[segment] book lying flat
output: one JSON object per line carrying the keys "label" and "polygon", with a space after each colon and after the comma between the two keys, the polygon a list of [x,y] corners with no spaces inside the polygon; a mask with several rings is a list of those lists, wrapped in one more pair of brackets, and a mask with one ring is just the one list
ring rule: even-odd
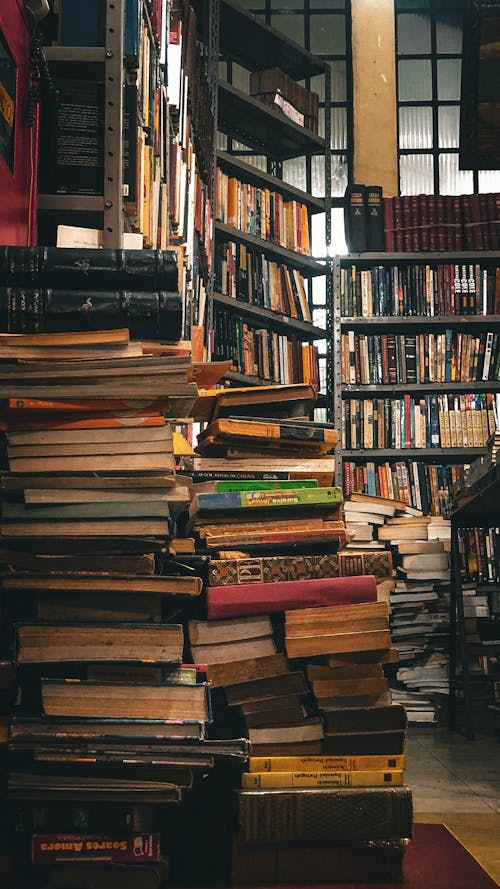
{"label": "book lying flat", "polygon": [[273,584],[243,584],[207,587],[207,613],[209,619],[276,612],[289,609],[361,602],[377,602],[377,591],[375,578],[370,575],[362,577],[330,578],[277,582]]}
{"label": "book lying flat", "polygon": [[316,771],[303,770],[294,772],[270,772],[242,773],[242,789],[261,788],[290,788],[313,787],[363,787],[386,786],[401,786],[403,782],[403,772],[399,770],[367,770],[345,771]]}
{"label": "book lying flat", "polygon": [[188,718],[203,721],[210,720],[210,711],[207,687],[203,682],[192,685],[185,684],[157,683],[127,683],[116,680],[108,683],[101,681],[82,681],[50,679],[42,679],[42,702],[45,715],[57,717],[66,716],[100,718],[105,717],[147,719],[156,719],[160,718],[181,719]]}
{"label": "book lying flat", "polygon": [[291,580],[372,574],[379,579],[392,576],[392,560],[390,551],[371,553],[340,553],[302,554],[298,552],[292,556],[284,556],[274,555],[248,558],[244,551],[232,558],[228,552],[225,558],[211,559],[208,568],[208,584],[213,586],[248,583],[273,583],[278,580]]}
{"label": "book lying flat", "polygon": [[13,592],[27,590],[40,590],[69,592],[74,591],[102,591],[123,593],[146,594],[179,595],[197,596],[201,594],[203,584],[200,577],[151,575],[145,576],[101,573],[85,574],[66,572],[62,574],[40,574],[32,572],[26,574],[5,574],[2,580],[3,588]]}
{"label": "book lying flat", "polygon": [[199,512],[211,511],[215,512],[229,510],[250,509],[274,507],[279,508],[310,506],[339,506],[342,501],[342,492],[340,488],[336,487],[300,488],[279,491],[273,490],[237,491],[211,494],[207,493],[195,494],[190,507],[190,516],[194,515]]}
{"label": "book lying flat", "polygon": [[278,421],[265,423],[247,420],[218,419],[209,424],[203,432],[199,435],[197,451],[203,453],[224,443],[228,445],[237,441],[243,444],[252,442],[269,447],[292,445],[317,454],[325,454],[336,446],[339,438],[336,430],[324,428],[301,422],[283,424]]}
{"label": "book lying flat", "polygon": [[38,623],[34,624],[25,623],[16,625],[16,659],[18,663],[31,663],[107,661],[156,661],[160,663],[181,663],[184,639],[182,626],[174,624],[127,624],[97,623],[81,624],[77,623],[57,624]]}

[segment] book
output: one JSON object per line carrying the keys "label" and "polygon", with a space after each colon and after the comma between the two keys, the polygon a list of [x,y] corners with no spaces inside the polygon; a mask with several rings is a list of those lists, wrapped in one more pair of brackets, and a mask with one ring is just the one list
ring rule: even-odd
{"label": "book", "polygon": [[275,653],[267,656],[252,658],[247,658],[243,660],[232,661],[225,664],[208,664],[206,671],[207,677],[214,688],[222,686],[226,688],[231,685],[272,677],[286,672],[287,666],[285,655],[281,653]]}
{"label": "book", "polygon": [[153,661],[169,663],[182,661],[183,631],[181,625],[153,624],[125,624],[121,625],[105,624],[31,624],[26,623],[16,625],[16,662],[21,663],[33,663],[103,661],[117,660],[128,661]]}
{"label": "book", "polygon": [[319,718],[311,717],[307,719],[302,719],[295,724],[286,723],[279,726],[252,727],[248,728],[248,736],[252,749],[258,744],[261,748],[265,745],[277,745],[298,744],[322,739],[324,735],[322,723]]}
{"label": "book", "polygon": [[335,469],[334,458],[330,456],[324,456],[320,458],[307,458],[291,459],[257,455],[254,457],[229,460],[217,458],[195,456],[192,461],[193,481],[201,481],[213,479],[229,480],[258,479],[263,480],[317,478],[319,486],[331,486],[333,482]]}
{"label": "book", "polygon": [[226,663],[246,659],[262,658],[276,653],[276,648],[272,635],[268,635],[253,638],[200,645],[190,645],[191,654],[194,660],[209,665]]}
{"label": "book", "polygon": [[[269,677],[259,677],[245,681],[231,684],[225,691],[226,700],[230,706],[240,706],[252,702],[256,704],[253,710],[266,708],[266,701],[270,708],[276,699],[294,695],[301,696],[308,694],[308,688],[302,671],[295,670],[273,675]],[[249,708],[244,712],[250,712]]]}
{"label": "book", "polygon": [[260,637],[272,634],[272,626],[269,616],[262,616],[213,621],[188,620],[188,635],[191,645],[207,645]]}
{"label": "book", "polygon": [[13,799],[26,799],[46,801],[57,800],[71,800],[82,803],[100,801],[121,802],[126,794],[127,802],[149,802],[153,804],[179,802],[181,798],[181,788],[175,784],[165,781],[142,780],[129,778],[105,777],[98,776],[91,779],[88,774],[84,776],[65,776],[60,774],[12,772],[9,775],[8,782],[9,796]]}
{"label": "book", "polygon": [[89,575],[66,572],[62,575],[52,574],[39,574],[32,572],[28,574],[5,574],[3,587],[13,593],[28,590],[36,591],[43,590],[53,592],[58,591],[69,593],[74,591],[103,592],[116,592],[120,594],[152,594],[196,596],[200,595],[202,590],[202,581],[200,577],[186,576],[164,576],[151,574],[146,576],[121,574],[104,574],[96,572]]}
{"label": "book", "polygon": [[316,394],[312,386],[308,384],[290,384],[282,386],[265,386],[227,389],[223,390],[206,390],[200,393],[199,398],[195,406],[194,415],[210,421],[236,413],[238,409],[243,407],[246,415],[254,414],[259,417],[267,416],[274,418],[306,417],[310,415],[316,400]]}
{"label": "book", "polygon": [[342,503],[342,493],[340,488],[332,487],[304,488],[299,487],[295,489],[238,491],[210,494],[206,493],[195,494],[190,506],[190,516],[207,511],[216,512],[229,510],[254,509],[273,507],[279,508],[312,506],[317,507],[325,505],[336,507]]}
{"label": "book", "polygon": [[293,446],[313,455],[325,454],[336,446],[338,442],[338,434],[336,430],[299,422],[260,422],[256,420],[235,420],[220,418],[210,423],[198,437],[197,452],[203,454],[215,451],[219,448],[225,449],[230,443],[238,442],[245,447],[252,444],[259,447],[284,448],[288,445]]}
{"label": "book", "polygon": [[134,834],[149,833],[157,833],[159,825],[159,810],[153,806],[126,804],[112,804],[108,807],[90,804],[86,805],[42,804],[34,805],[19,803],[15,806],[16,822],[22,830],[31,833],[44,834],[84,832],[88,835],[105,835],[115,831],[125,837],[129,837]]}
{"label": "book", "polygon": [[365,195],[366,205],[365,209],[366,225],[366,250],[369,252],[383,252],[385,248],[384,243],[384,211],[382,193],[382,186],[365,186]]}
{"label": "book", "polygon": [[169,682],[155,683],[140,682],[140,684],[115,680],[111,682],[84,680],[86,681],[42,679],[42,699],[44,713],[48,716],[74,716],[80,718],[90,718],[167,719],[181,719],[188,718],[201,721],[208,721],[210,716],[206,684],[174,684]]}
{"label": "book", "polygon": [[312,579],[293,581],[279,581],[271,585],[265,584],[242,584],[223,586],[212,586],[207,588],[207,612],[209,620],[218,618],[277,612],[293,608],[303,608],[306,604],[315,607],[321,605],[336,604],[340,605],[351,602],[375,602],[377,597],[375,579],[373,574],[361,577]]}
{"label": "book", "polygon": [[132,863],[155,862],[159,860],[160,852],[160,834],[101,835],[89,834],[47,834],[33,833],[31,839],[31,860],[34,865],[44,865],[54,862],[70,861],[77,862],[103,861],[111,863]]}
{"label": "book", "polygon": [[214,586],[249,583],[273,583],[277,581],[372,574],[379,579],[392,576],[392,560],[390,551],[384,551],[377,553],[352,552],[324,553],[318,555],[297,553],[293,556],[277,556],[245,558],[243,553],[234,558],[211,559],[208,568],[208,584]]}
{"label": "book", "polygon": [[241,842],[263,844],[290,843],[302,841],[343,840],[348,834],[350,841],[365,839],[372,840],[411,836],[412,824],[412,801],[411,792],[407,787],[387,788],[327,788],[282,790],[242,790],[237,792],[238,802],[238,835]]}
{"label": "book", "polygon": [[261,757],[249,756],[248,769],[250,773],[259,772],[285,772],[305,770],[326,772],[331,770],[335,771],[376,770],[405,770],[406,762],[404,755],[397,756],[360,756],[356,757],[340,756],[271,757]]}
{"label": "book", "polygon": [[306,770],[294,772],[288,771],[252,772],[242,773],[242,789],[261,788],[288,788],[311,787],[350,787],[397,786],[403,784],[403,772],[399,770],[385,770],[329,771],[311,771]]}
{"label": "book", "polygon": [[357,185],[353,184],[346,189],[344,200],[344,218],[346,233],[346,239],[348,246],[349,253],[359,253],[367,251],[366,199],[366,189],[364,185]]}

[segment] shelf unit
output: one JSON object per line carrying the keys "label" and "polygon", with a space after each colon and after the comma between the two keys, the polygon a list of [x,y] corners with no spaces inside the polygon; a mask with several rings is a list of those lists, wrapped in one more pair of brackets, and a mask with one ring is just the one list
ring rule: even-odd
{"label": "shelf unit", "polygon": [[103,247],[121,248],[123,244],[124,223],[123,202],[123,153],[121,147],[124,121],[124,22],[125,0],[105,0],[105,46],[80,47],[50,46],[44,51],[52,73],[61,65],[97,65],[103,69],[102,74],[104,86],[104,140],[103,163],[103,196],[39,194],[39,210],[103,213]]}
{"label": "shelf unit", "polygon": [[[453,730],[457,730],[457,690],[461,684],[463,695],[463,726],[466,736],[472,740],[475,736],[475,721],[473,713],[473,693],[467,653],[462,576],[460,562],[458,530],[462,527],[477,525],[483,527],[498,526],[498,506],[500,494],[500,465],[494,465],[470,491],[462,493],[451,513],[451,567],[450,626],[449,700],[449,727]],[[500,652],[500,641],[495,645],[488,645],[483,652],[490,656],[498,656]],[[460,661],[461,675],[456,670]]]}
{"label": "shelf unit", "polygon": [[[284,201],[294,201],[306,205],[309,221],[312,214],[325,213],[325,243],[331,242],[330,152],[325,149],[330,143],[330,116],[326,114],[324,139],[231,84],[219,78],[217,73],[217,131],[267,158],[267,171],[262,171],[229,150],[216,149],[214,165],[227,175],[252,186],[280,194]],[[222,309],[253,327],[259,327],[295,338],[305,343],[326,339],[328,351],[327,368],[331,367],[331,314],[330,310],[332,295],[331,263],[317,262],[311,257],[275,244],[271,241],[243,231],[217,220],[213,223],[215,245],[230,242],[241,245],[271,261],[297,270],[306,280],[316,276],[324,276],[325,281],[327,310],[326,326],[319,328],[308,322],[219,293],[213,282],[208,296],[206,344],[209,349],[215,309]],[[249,72],[278,67],[296,81],[319,75],[324,75],[326,105],[330,102],[329,69],[322,61],[274,29],[266,25],[232,0],[216,0],[218,24],[217,43],[217,58],[240,65]],[[325,198],[318,198],[282,180],[282,162],[289,159],[322,154],[325,158]],[[232,383],[258,385],[261,378],[233,371],[226,377]],[[327,391],[331,391],[332,375],[328,370]],[[195,0],[195,9],[202,10],[201,0]]]}
{"label": "shelf unit", "polygon": [[[353,254],[335,258],[333,273],[334,282],[333,363],[334,385],[333,391],[334,419],[337,428],[342,429],[342,403],[345,398],[363,399],[378,396],[432,394],[444,393],[451,394],[499,392],[500,381],[443,382],[355,384],[342,382],[342,335],[350,330],[368,335],[379,336],[388,331],[400,334],[405,332],[414,335],[418,332],[436,333],[448,328],[459,334],[473,331],[476,336],[487,330],[500,331],[500,318],[496,315],[362,315],[358,316],[342,315],[341,288],[341,270],[353,267],[364,271],[376,267],[407,267],[428,265],[432,268],[455,264],[480,264],[481,268],[491,268],[500,265],[500,254],[491,252],[483,253],[375,253]],[[407,458],[441,463],[466,462],[485,453],[485,448],[390,448],[336,448],[336,477],[341,479],[344,458],[361,462],[368,460],[382,461],[399,460]]]}

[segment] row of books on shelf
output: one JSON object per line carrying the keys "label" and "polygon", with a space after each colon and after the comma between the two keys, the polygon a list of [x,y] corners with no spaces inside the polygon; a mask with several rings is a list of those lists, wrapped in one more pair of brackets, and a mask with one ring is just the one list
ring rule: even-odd
{"label": "row of books on shelf", "polygon": [[233,362],[232,369],[243,374],[259,377],[266,380],[286,384],[303,382],[310,383],[319,390],[319,371],[317,346],[303,343],[296,338],[282,335],[264,328],[258,328],[235,317],[232,313],[214,309],[213,324],[213,332],[211,340],[211,361],[228,360]]}
{"label": "row of books on shelf", "polygon": [[238,300],[310,322],[311,314],[303,278],[300,272],[283,264],[268,260],[264,255],[249,249],[243,244],[230,242],[217,244],[215,252],[216,272],[215,284],[216,290],[222,294]]}
{"label": "row of books on shelf", "polygon": [[346,497],[353,493],[366,494],[372,496],[398,500],[428,515],[448,515],[452,500],[451,491],[452,487],[458,480],[462,471],[462,466],[428,464],[412,460],[388,461],[378,464],[369,461],[360,463],[349,460],[343,460],[343,489]]}
{"label": "row of books on shelf", "polygon": [[341,268],[341,313],[346,316],[421,316],[488,315],[499,314],[500,284],[496,265],[484,266],[479,263],[427,263],[376,265],[366,268],[355,265]]}
{"label": "row of books on shelf", "polygon": [[500,233],[498,224],[500,201],[500,195],[496,193],[448,195],[409,195],[383,198],[384,249],[389,252],[401,252],[479,250],[497,250],[500,246]]}
{"label": "row of books on shelf", "polygon": [[342,362],[342,382],[346,384],[380,384],[454,382],[496,381],[500,379],[500,362],[499,335],[489,330],[476,336],[447,329],[440,333],[401,334],[391,333],[374,336],[350,331],[341,336]]}
{"label": "row of books on shelf", "polygon": [[462,395],[428,395],[421,397],[408,395],[398,398],[345,398],[342,402],[342,448],[447,448],[484,447],[496,428],[495,412],[494,407],[496,396],[491,393],[472,394],[467,393]]}
{"label": "row of books on shelf", "polygon": [[279,192],[274,192],[265,187],[261,188],[241,181],[224,173],[221,169],[217,168],[216,177],[215,218],[221,222],[247,233],[260,237],[285,248],[306,255],[311,255],[308,211],[306,205],[294,200],[287,202]]}
{"label": "row of books on shelf", "polygon": [[[473,526],[458,529],[459,551],[460,564],[463,577],[466,582],[493,583],[500,583],[500,530],[498,526],[486,527]],[[498,592],[495,597],[498,603]],[[498,611],[498,606],[494,610]]]}

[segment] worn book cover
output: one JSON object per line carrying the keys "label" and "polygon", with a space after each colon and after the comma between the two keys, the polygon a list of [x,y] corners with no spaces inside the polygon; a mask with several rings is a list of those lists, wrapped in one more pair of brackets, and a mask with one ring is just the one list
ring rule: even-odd
{"label": "worn book cover", "polygon": [[391,552],[386,551],[364,552],[333,553],[317,555],[271,556],[263,557],[222,559],[214,559],[210,561],[208,569],[208,585],[213,586],[222,586],[251,583],[273,583],[277,581],[286,581],[317,578],[349,576],[371,574],[380,579],[392,577],[393,572]]}

